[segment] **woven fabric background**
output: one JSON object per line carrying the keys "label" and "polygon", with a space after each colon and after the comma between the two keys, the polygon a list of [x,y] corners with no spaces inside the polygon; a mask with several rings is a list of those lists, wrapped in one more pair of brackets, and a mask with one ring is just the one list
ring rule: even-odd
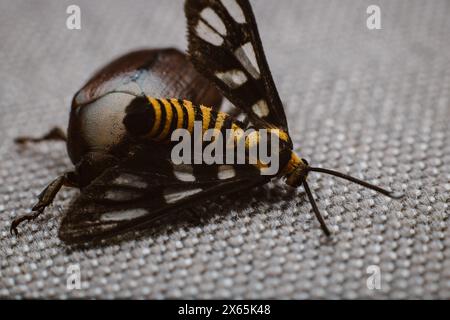
{"label": "woven fabric background", "polygon": [[[268,60],[287,112],[294,143],[311,163],[349,173],[397,191],[405,191],[407,198],[395,201],[335,178],[314,174],[309,177],[319,206],[335,235],[328,242],[321,231],[302,190],[290,191],[282,181],[196,208],[198,215],[168,224],[157,225],[148,235],[128,238],[108,245],[80,249],[68,247],[57,238],[57,231],[64,212],[78,191],[65,189],[39,219],[21,226],[19,238],[9,235],[10,222],[16,216],[28,211],[45,185],[54,177],[72,167],[63,143],[44,143],[23,148],[14,145],[13,140],[18,135],[40,135],[55,125],[66,127],[71,97],[95,71],[113,58],[137,48],[174,46],[184,51],[187,45],[182,1],[75,1],[81,8],[82,30],[66,29],[66,9],[73,1],[0,1],[0,246],[0,297],[7,298],[376,298],[450,298],[450,232],[449,223],[450,181],[450,3],[446,1],[371,1],[350,0],[338,1],[252,1]],[[382,30],[368,30],[366,9],[371,3],[381,6]],[[76,264],[81,268],[81,290],[67,290],[67,267]],[[368,290],[367,267],[377,265],[381,271],[381,290]]]}

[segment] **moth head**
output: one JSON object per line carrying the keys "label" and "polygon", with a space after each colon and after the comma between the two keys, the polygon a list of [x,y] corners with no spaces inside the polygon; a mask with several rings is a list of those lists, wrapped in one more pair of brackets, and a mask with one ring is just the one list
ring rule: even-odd
{"label": "moth head", "polygon": [[296,163],[296,166],[294,170],[287,176],[287,181],[286,179],[287,184],[293,187],[298,187],[303,184],[304,181],[306,181],[307,176],[309,172],[309,165],[308,161],[302,158],[301,160]]}

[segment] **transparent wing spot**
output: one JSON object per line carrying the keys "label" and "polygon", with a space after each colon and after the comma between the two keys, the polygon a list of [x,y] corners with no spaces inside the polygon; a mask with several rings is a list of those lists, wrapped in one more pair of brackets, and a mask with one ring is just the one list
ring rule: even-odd
{"label": "transparent wing spot", "polygon": [[180,181],[185,182],[193,182],[197,181],[193,173],[193,167],[189,165],[180,165],[178,166],[174,166],[174,170],[173,173],[176,178]]}
{"label": "transparent wing spot", "polygon": [[238,109],[240,113],[240,110],[235,107],[232,103],[227,100],[224,100],[224,102],[221,107],[220,111],[230,114],[236,113]]}
{"label": "transparent wing spot", "polygon": [[148,183],[141,177],[131,174],[121,174],[121,175],[114,179],[112,183],[119,185],[129,186],[141,189],[145,189],[148,185]]}
{"label": "transparent wing spot", "polygon": [[269,114],[270,113],[269,108],[265,100],[259,100],[256,104],[252,106],[252,111],[260,118],[267,117]]}
{"label": "transparent wing spot", "polygon": [[202,192],[202,188],[194,188],[196,189],[181,190],[183,191],[178,190],[174,190],[168,189],[164,191],[164,197],[165,201],[169,204],[175,203],[185,198],[189,197],[198,193]]}
{"label": "transparent wing spot", "polygon": [[245,16],[242,9],[239,5],[235,0],[221,0],[221,1],[223,5],[232,17],[237,23],[242,24],[246,22]]}
{"label": "transparent wing spot", "polygon": [[119,201],[128,201],[137,199],[141,197],[142,193],[136,190],[116,190],[112,189],[105,192],[104,197],[106,200]]}
{"label": "transparent wing spot", "polygon": [[215,76],[223,82],[229,87],[232,89],[235,89],[241,86],[245,83],[246,83],[248,79],[244,72],[240,70],[235,69],[230,71],[222,72],[217,72],[216,71]]}
{"label": "transparent wing spot", "polygon": [[203,9],[201,13],[200,14],[201,18],[212,28],[218,33],[222,35],[222,36],[226,36],[227,32],[225,25],[220,18],[211,8],[207,7],[208,8]]}
{"label": "transparent wing spot", "polygon": [[218,178],[221,180],[225,180],[230,179],[236,176],[236,173],[234,168],[232,167],[234,166],[227,165],[223,165],[218,168]]}
{"label": "transparent wing spot", "polygon": [[235,52],[235,56],[244,67],[252,76],[253,78],[258,79],[260,78],[260,71],[253,46],[251,42],[247,42],[247,43],[238,48]]}
{"label": "transparent wing spot", "polygon": [[250,125],[253,125],[249,119],[246,113],[240,113],[236,118],[236,120],[240,122],[245,125],[244,129]]}
{"label": "transparent wing spot", "polygon": [[199,21],[196,27],[195,26],[195,31],[198,37],[211,44],[215,46],[220,46],[223,44],[224,40],[220,34],[215,31],[205,23],[201,20],[199,20]]}
{"label": "transparent wing spot", "polygon": [[143,216],[147,214],[148,212],[144,209],[129,209],[127,210],[115,211],[106,213],[101,215],[100,220],[108,222],[109,221],[113,222],[116,221],[126,221],[138,218]]}

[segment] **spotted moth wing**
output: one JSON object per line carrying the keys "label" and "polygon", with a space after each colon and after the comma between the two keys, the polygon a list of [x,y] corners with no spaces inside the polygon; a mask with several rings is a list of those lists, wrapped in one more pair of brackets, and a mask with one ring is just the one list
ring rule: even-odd
{"label": "spotted moth wing", "polygon": [[216,85],[227,99],[247,114],[252,124],[257,128],[279,128],[288,133],[288,126],[282,103],[279,96],[266,60],[254,15],[248,0],[186,0],[185,5],[185,12],[188,23],[188,51],[190,58],[197,70]]}
{"label": "spotted moth wing", "polygon": [[119,164],[107,170],[90,184],[82,190],[78,198],[71,204],[66,215],[63,219],[59,233],[59,237],[66,243],[73,244],[104,239],[134,229],[146,228],[156,220],[166,215],[179,212],[188,207],[192,207],[196,202],[213,199],[217,196],[236,192],[266,183],[271,178],[261,175],[258,169],[251,165],[174,165],[170,158],[170,151],[167,147],[156,144],[145,146],[138,146]]}

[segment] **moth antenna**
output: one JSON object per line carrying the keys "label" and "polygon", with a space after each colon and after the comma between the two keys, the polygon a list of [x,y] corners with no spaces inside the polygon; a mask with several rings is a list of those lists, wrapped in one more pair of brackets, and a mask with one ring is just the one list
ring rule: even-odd
{"label": "moth antenna", "polygon": [[404,197],[404,194],[398,193],[393,192],[382,188],[378,186],[374,185],[362,180],[356,178],[349,175],[344,174],[340,172],[328,169],[321,168],[315,167],[308,167],[308,171],[323,173],[338,177],[352,182],[360,185],[369,189],[373,190],[393,199],[400,199]]}
{"label": "moth antenna", "polygon": [[303,180],[303,186],[306,193],[309,199],[310,203],[317,218],[320,224],[321,228],[324,232],[327,237],[328,237],[332,234],[331,233],[326,224],[317,206],[310,189],[308,184],[307,184],[306,180]]}

